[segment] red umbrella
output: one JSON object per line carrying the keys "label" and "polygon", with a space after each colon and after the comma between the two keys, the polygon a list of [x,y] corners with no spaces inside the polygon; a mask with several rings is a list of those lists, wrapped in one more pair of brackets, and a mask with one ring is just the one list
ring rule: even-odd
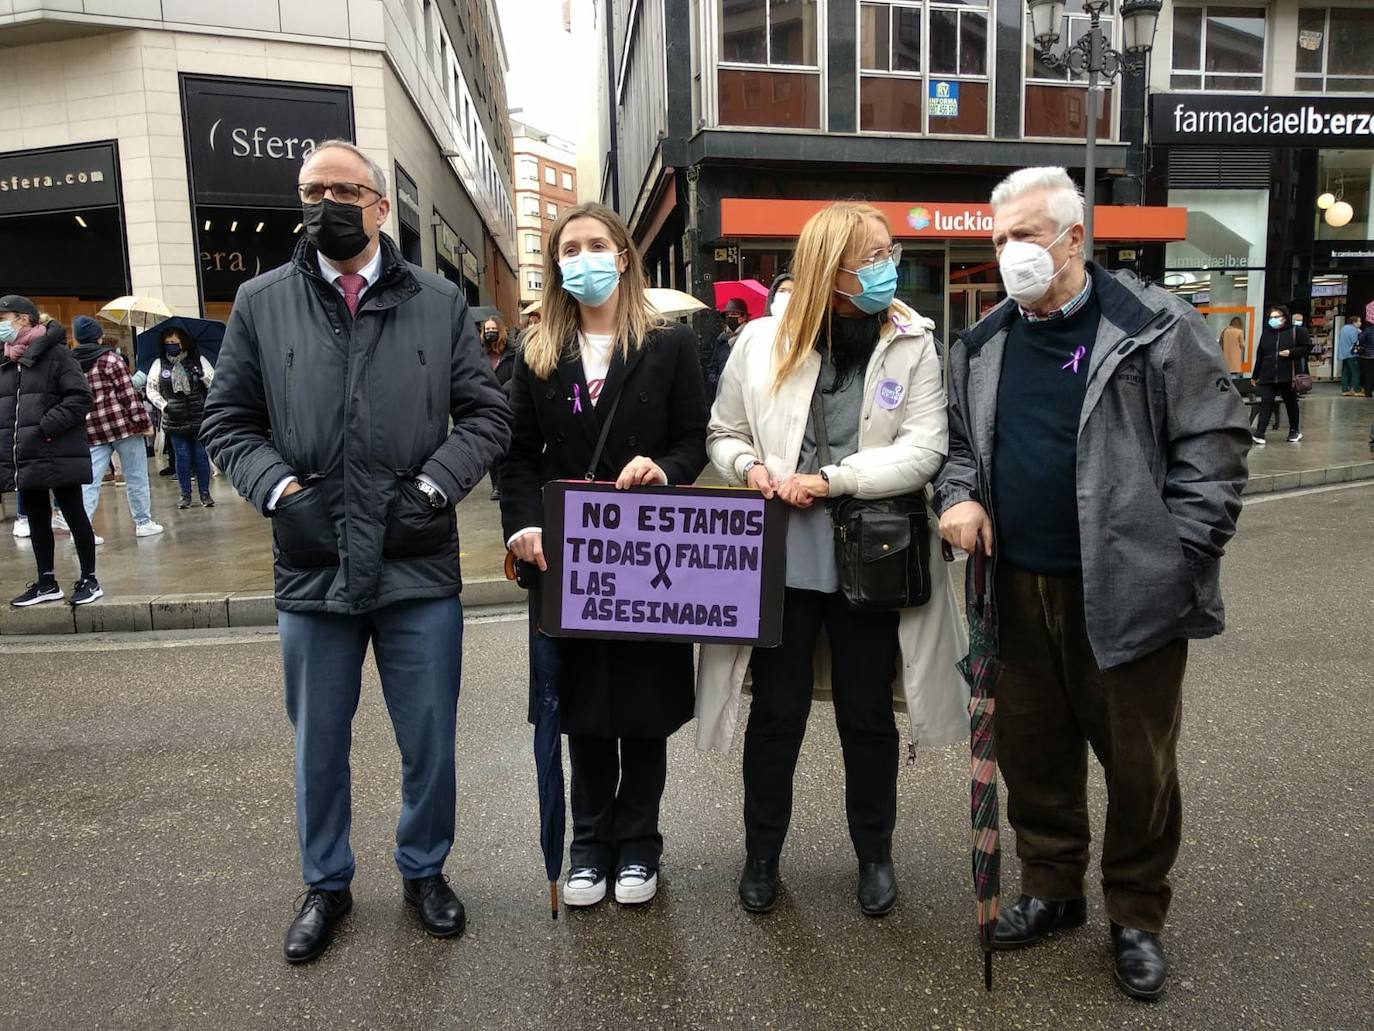
{"label": "red umbrella", "polygon": [[760,318],[766,314],[765,307],[769,290],[767,286],[754,279],[745,279],[734,281],[718,281],[713,284],[716,310],[721,310],[730,299],[739,298],[745,302],[750,318]]}

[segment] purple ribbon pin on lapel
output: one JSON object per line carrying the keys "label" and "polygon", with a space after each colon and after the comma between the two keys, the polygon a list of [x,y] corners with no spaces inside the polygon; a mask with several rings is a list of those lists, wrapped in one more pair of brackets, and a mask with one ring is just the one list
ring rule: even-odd
{"label": "purple ribbon pin on lapel", "polygon": [[580,384],[574,384],[573,407],[573,413],[578,415],[582,414],[582,405],[580,395]]}
{"label": "purple ribbon pin on lapel", "polygon": [[1064,364],[1061,368],[1066,370],[1072,368],[1072,372],[1076,374],[1079,370],[1080,361],[1086,356],[1086,350],[1084,346],[1078,346],[1069,361]]}

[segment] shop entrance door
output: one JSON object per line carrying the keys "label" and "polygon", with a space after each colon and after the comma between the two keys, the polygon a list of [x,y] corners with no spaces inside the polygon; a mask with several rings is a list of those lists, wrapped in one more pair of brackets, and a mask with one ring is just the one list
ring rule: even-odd
{"label": "shop entrance door", "polygon": [[1005,293],[1001,287],[987,284],[961,284],[949,286],[949,332],[948,341],[952,343],[957,334],[972,326],[1005,297]]}

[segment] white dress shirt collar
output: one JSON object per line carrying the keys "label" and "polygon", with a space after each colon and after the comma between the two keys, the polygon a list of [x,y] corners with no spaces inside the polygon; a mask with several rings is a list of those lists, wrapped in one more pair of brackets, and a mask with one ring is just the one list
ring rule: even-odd
{"label": "white dress shirt collar", "polygon": [[[358,270],[358,274],[362,275],[365,281],[361,293],[376,283],[380,274],[382,259],[382,248],[379,240],[377,248],[371,260],[362,268]],[[343,274],[321,253],[317,251],[318,263],[321,273],[327,281],[342,293],[342,288],[337,285],[338,278]]]}

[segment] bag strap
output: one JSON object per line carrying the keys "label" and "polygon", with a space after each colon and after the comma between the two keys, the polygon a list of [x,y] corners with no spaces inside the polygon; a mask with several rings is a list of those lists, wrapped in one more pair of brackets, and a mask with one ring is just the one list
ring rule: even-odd
{"label": "bag strap", "polygon": [[821,392],[821,380],[824,370],[824,362],[818,374],[815,388],[811,400],[811,416],[813,431],[816,437],[817,449],[821,467],[832,465],[830,448]]}
{"label": "bag strap", "polygon": [[608,436],[610,427],[619,404],[620,398],[624,391],[618,391],[613,399],[609,410],[604,421],[584,478],[588,483],[596,480],[596,470],[599,465]]}

